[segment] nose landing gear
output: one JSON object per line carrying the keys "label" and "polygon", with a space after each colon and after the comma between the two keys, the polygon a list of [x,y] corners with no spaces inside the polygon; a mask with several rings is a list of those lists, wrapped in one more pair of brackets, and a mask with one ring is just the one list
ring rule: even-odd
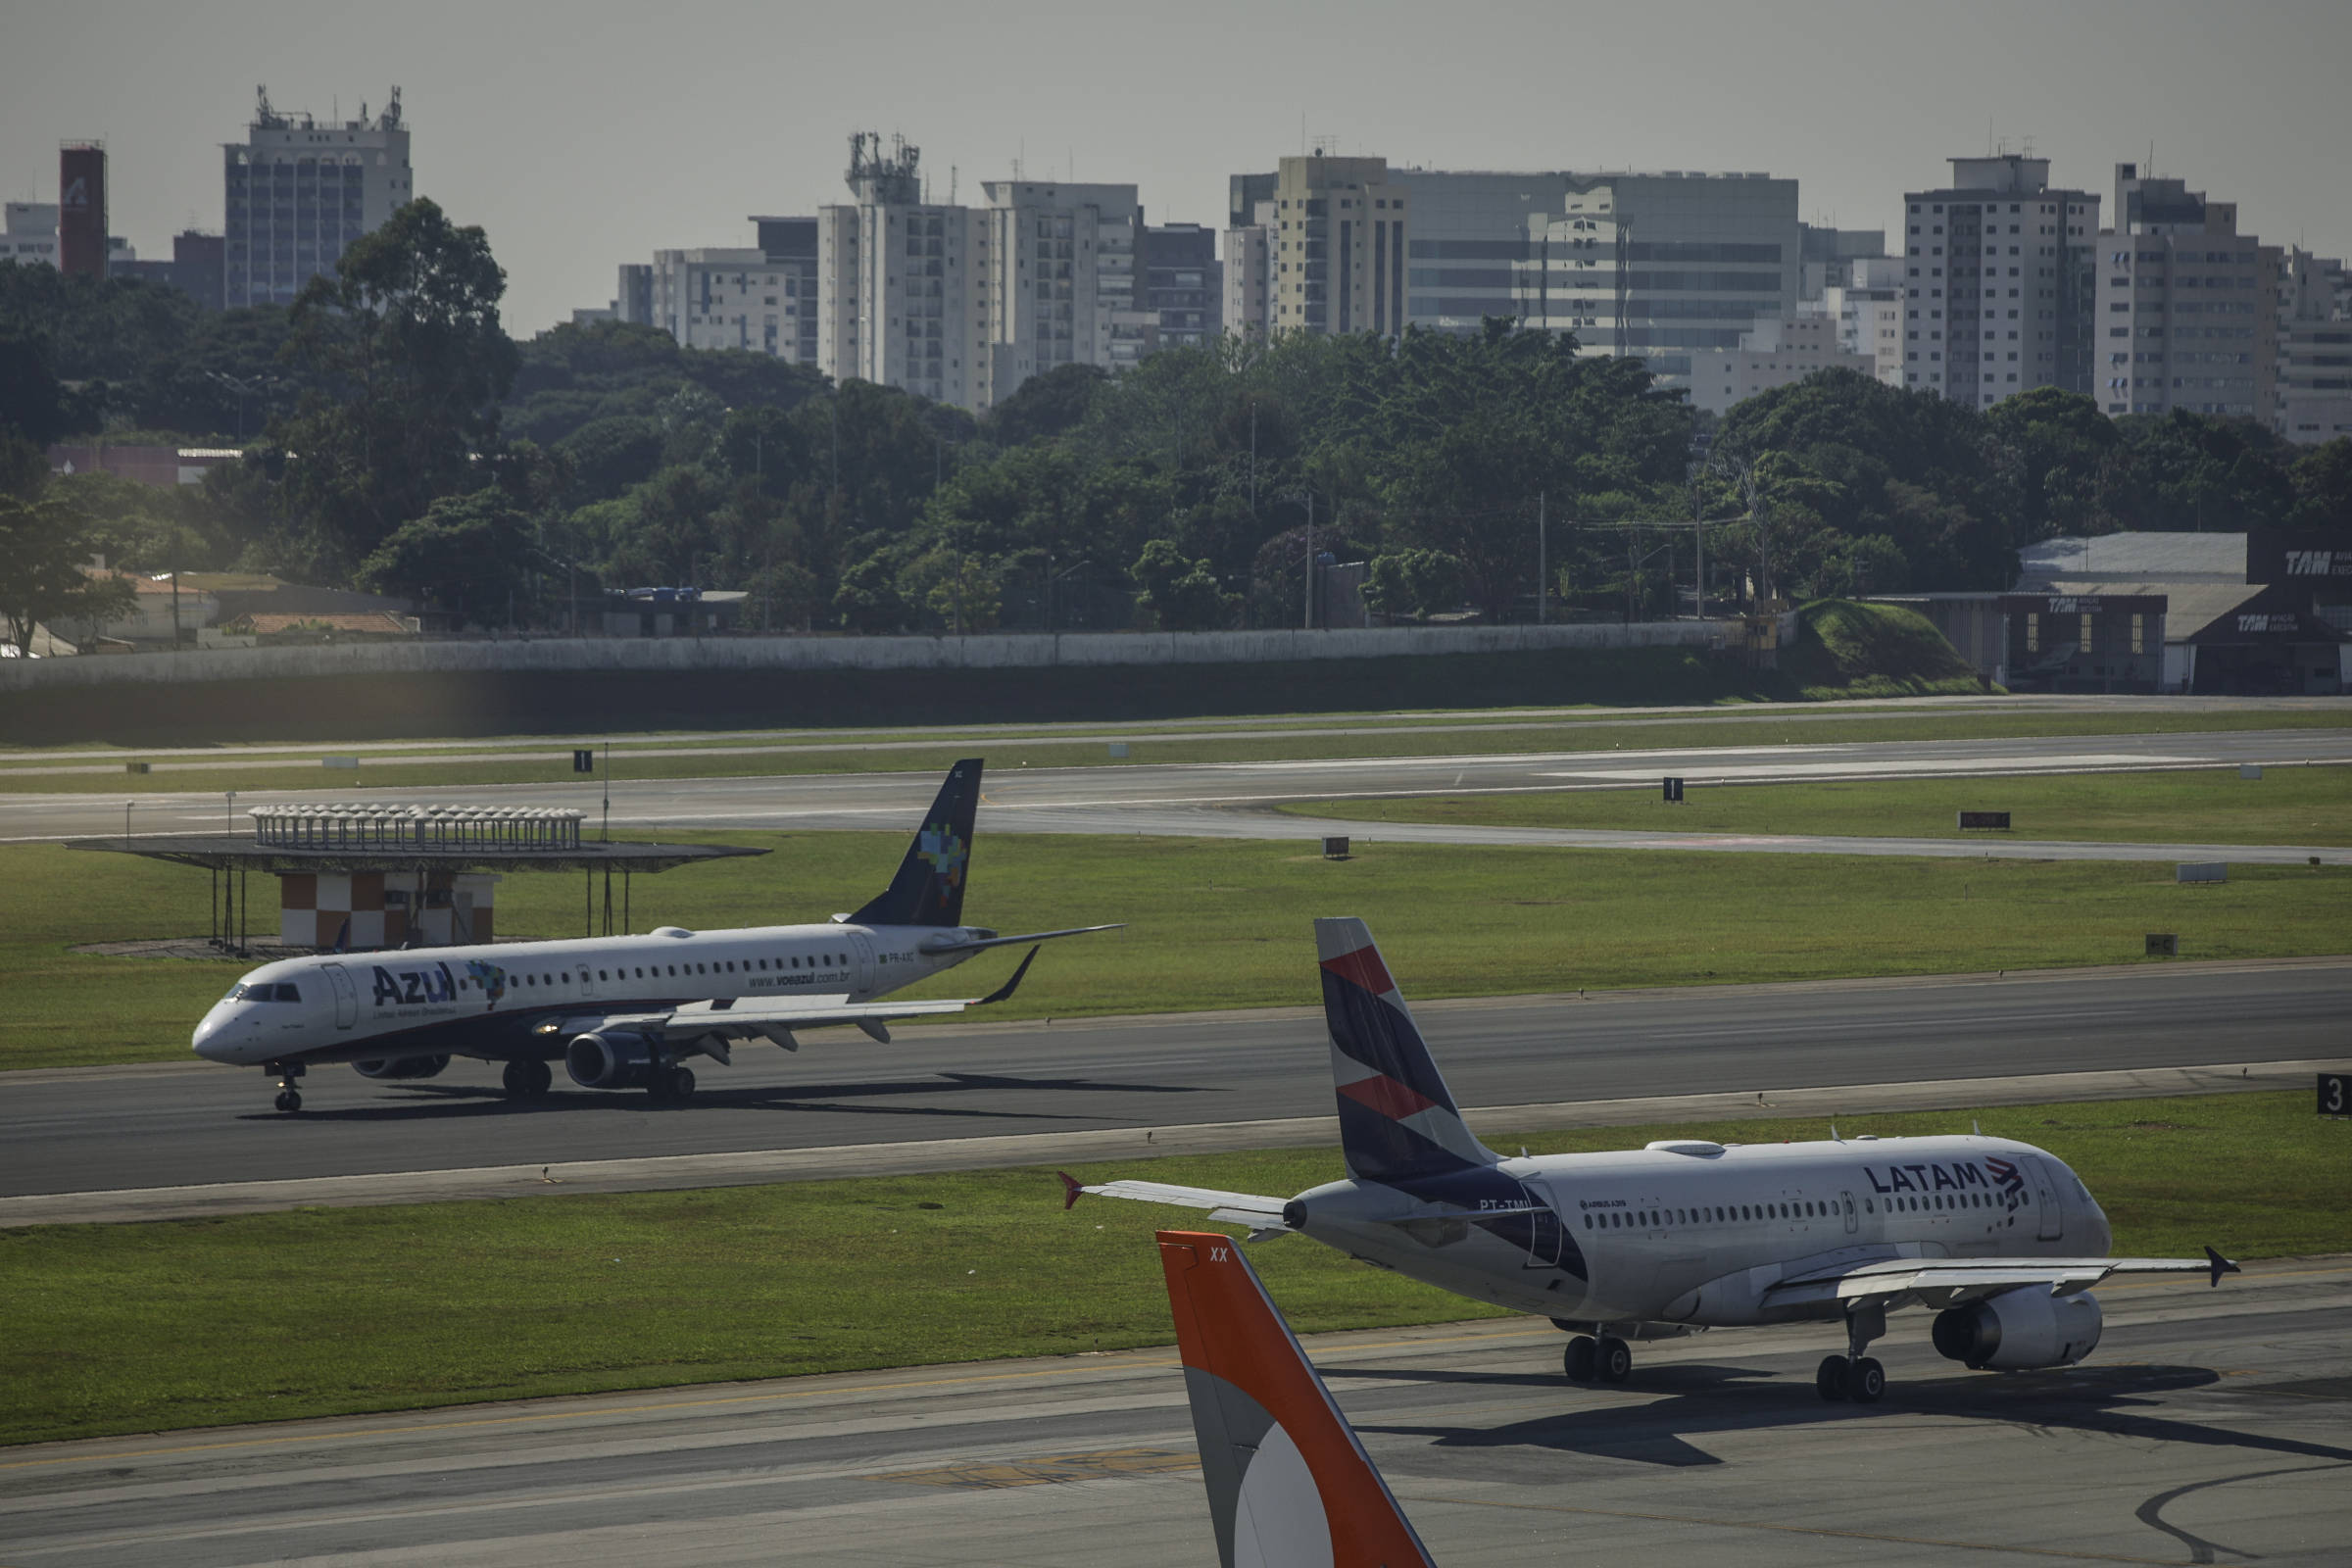
{"label": "nose landing gear", "polygon": [[273,1102],[274,1108],[281,1113],[291,1114],[301,1111],[302,1098],[297,1086],[299,1079],[305,1075],[305,1065],[298,1061],[265,1063],[265,1072],[277,1074],[277,1092]]}

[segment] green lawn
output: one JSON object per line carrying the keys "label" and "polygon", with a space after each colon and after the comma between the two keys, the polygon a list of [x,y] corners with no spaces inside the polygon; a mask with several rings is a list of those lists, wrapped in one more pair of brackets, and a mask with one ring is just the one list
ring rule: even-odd
{"label": "green lawn", "polygon": [[[1345,715],[1315,715],[1262,736],[1155,739],[1150,730],[1128,735],[1129,757],[1114,760],[1099,740],[1076,741],[1051,733],[946,738],[923,748],[880,750],[857,739],[834,743],[692,741],[694,747],[743,746],[715,756],[649,756],[658,743],[614,751],[616,788],[662,779],[824,774],[872,771],[941,772],[959,758],[981,754],[995,769],[1277,760],[1978,739],[2340,728],[2352,724],[2352,703],[2338,709],[2287,711],[1887,711],[1859,716],[1809,713],[1801,705],[1773,710],[1767,719],[1752,706],[1674,718],[1522,718],[1506,713],[1402,719],[1386,714],[1348,722]],[[352,755],[327,742],[288,752],[283,761],[270,766],[207,767],[201,758],[157,758],[150,775],[126,775],[121,760],[92,764],[92,770],[50,774],[29,769],[65,763],[25,761],[0,766],[0,793],[188,794],[304,789],[375,792],[454,785],[573,782],[569,739],[521,737],[502,745],[539,754],[521,761],[480,760],[456,750],[409,763],[362,756],[358,771],[324,769],[320,757]],[[1165,732],[1172,737],[1200,733],[1179,723]]]}
{"label": "green lawn", "polygon": [[[1094,1200],[1064,1214],[1049,1172],[1033,1169],[695,1191],[343,1209],[136,1225],[0,1230],[0,1443],[761,1377],[1154,1345],[1169,1339],[1164,1295],[1149,1243],[1154,1227],[1200,1225],[1198,1214]],[[2118,1253],[2191,1255],[2210,1241],[2238,1258],[2352,1250],[2352,1218],[2341,1201],[2352,1125],[2313,1117],[2307,1094],[2266,1094],[1840,1118],[1841,1133],[1951,1132],[1971,1124],[2045,1147],[2074,1165],[2110,1212]],[[1252,1251],[1271,1292],[1300,1331],[1435,1322],[1499,1314],[1300,1241]],[[1286,1195],[1339,1174],[1332,1151],[1283,1151],[1081,1168],[1084,1179],[1133,1175]],[[1491,1130],[1490,1143],[1544,1152],[1620,1148],[1674,1134],[1759,1141],[1823,1135],[1819,1121],[1762,1121],[1559,1132]],[[1896,1332],[1924,1336],[1926,1315],[1910,1313]]]}
{"label": "green lawn", "polygon": [[[1009,932],[1125,919],[1128,929],[1054,944],[1000,1017],[1065,1016],[1314,1003],[1310,918],[1350,913],[1369,919],[1412,997],[1453,997],[1612,987],[2039,967],[2142,960],[2146,932],[2178,932],[2183,957],[2218,958],[2352,952],[2352,867],[2233,867],[2227,885],[2177,886],[2170,865],[1379,845],[1345,862],[1324,862],[1309,845],[1214,840],[995,834],[976,845],[967,918]],[[189,1028],[245,965],[74,955],[72,943],[204,932],[207,874],[125,857],[42,846],[0,846],[0,971],[10,978],[0,1028],[0,1069],[184,1058]],[[701,835],[774,849],[767,857],[686,867],[634,884],[633,925],[700,928],[812,919],[855,906],[882,886],[906,842],[899,833]],[[568,936],[582,931],[582,883],[566,875],[521,875],[501,886],[498,928],[508,936]],[[995,986],[1016,957],[996,953],[930,983],[922,995],[971,995]],[[273,889],[254,878],[255,910],[273,921]]]}
{"label": "green lawn", "polygon": [[[2241,780],[2234,768],[1968,779],[1899,779],[1812,784],[1689,785],[1681,805],[1664,804],[1654,784],[1639,790],[1597,790],[1292,803],[1280,808],[1298,815],[1369,821],[1746,834],[1934,838],[2339,845],[2352,843],[2352,766],[2269,766],[2260,780]],[[2009,834],[1959,831],[1955,817],[1961,809],[2009,810],[2014,824]]]}

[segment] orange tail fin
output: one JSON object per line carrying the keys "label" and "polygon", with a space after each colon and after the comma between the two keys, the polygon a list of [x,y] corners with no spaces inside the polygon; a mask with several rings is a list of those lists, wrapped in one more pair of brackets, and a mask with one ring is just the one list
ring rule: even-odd
{"label": "orange tail fin", "polygon": [[1157,1235],[1222,1565],[1255,1563],[1277,1568],[1313,1564],[1340,1568],[1432,1568],[1430,1556],[1232,1237],[1214,1233],[1161,1232]]}

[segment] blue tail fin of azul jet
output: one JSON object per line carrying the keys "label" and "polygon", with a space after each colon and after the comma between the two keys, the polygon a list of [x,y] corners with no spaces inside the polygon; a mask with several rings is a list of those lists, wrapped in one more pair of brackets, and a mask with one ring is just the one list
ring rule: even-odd
{"label": "blue tail fin of azul jet", "polygon": [[1324,918],[1315,923],[1344,1156],[1350,1177],[1396,1184],[1440,1178],[1497,1164],[1499,1159],[1470,1133],[1363,921],[1352,918]]}
{"label": "blue tail fin of azul jet", "polygon": [[855,924],[952,927],[960,925],[983,764],[981,759],[969,759],[954,763],[887,890],[849,917]]}

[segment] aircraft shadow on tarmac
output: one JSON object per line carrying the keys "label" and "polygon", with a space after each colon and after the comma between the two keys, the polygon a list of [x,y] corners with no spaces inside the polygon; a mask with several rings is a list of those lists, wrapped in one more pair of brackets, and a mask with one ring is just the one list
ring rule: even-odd
{"label": "aircraft shadow on tarmac", "polygon": [[[1077,1078],[1035,1078],[970,1073],[941,1073],[917,1080],[704,1088],[686,1102],[658,1101],[639,1091],[561,1091],[526,1101],[510,1100],[498,1086],[425,1083],[367,1086],[392,1090],[399,1098],[344,1105],[320,1104],[323,1095],[311,1096],[312,1108],[295,1117],[258,1108],[238,1118],[253,1123],[392,1123],[519,1114],[642,1113],[731,1109],[824,1112],[851,1115],[903,1115],[1020,1121],[1102,1120],[1099,1114],[992,1109],[947,1103],[907,1104],[909,1098],[991,1092],[1132,1095],[1181,1095],[1218,1092],[1208,1086],[1115,1082]],[[877,1100],[890,1103],[852,1103]]]}
{"label": "aircraft shadow on tarmac", "polygon": [[[1684,1362],[1642,1369],[1625,1389],[1582,1389],[1624,1396],[1658,1396],[1647,1402],[1590,1406],[1490,1429],[1359,1423],[1360,1431],[1432,1438],[1438,1447],[1538,1447],[1673,1467],[1711,1466],[1724,1462],[1690,1440],[1711,1433],[1749,1432],[1871,1418],[1878,1414],[1936,1415],[2120,1438],[2352,1462],[2352,1448],[2232,1431],[2152,1413],[2152,1396],[2219,1385],[2221,1375],[2207,1368],[2171,1365],[2125,1365],[2034,1373],[1980,1374],[1889,1383],[1886,1403],[1874,1409],[1820,1401],[1808,1384],[1754,1368]],[[1418,1382],[1572,1387],[1556,1376],[1383,1369],[1330,1369],[1333,1380],[1363,1378]]]}

